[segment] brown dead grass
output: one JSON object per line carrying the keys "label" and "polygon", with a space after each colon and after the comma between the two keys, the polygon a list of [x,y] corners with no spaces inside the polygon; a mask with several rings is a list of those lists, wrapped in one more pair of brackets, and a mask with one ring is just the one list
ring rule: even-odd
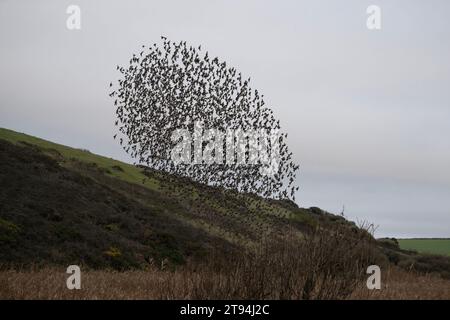
{"label": "brown dead grass", "polygon": [[379,290],[369,290],[363,285],[356,289],[350,297],[352,299],[378,299],[401,300],[450,300],[450,280],[441,278],[439,275],[428,274],[426,275],[422,275],[415,272],[409,272],[395,267],[391,267],[384,274],[382,271],[382,288]]}
{"label": "brown dead grass", "polygon": [[[68,275],[64,273],[64,270],[52,268],[35,271],[4,271],[0,273],[0,299],[200,299],[220,298],[216,294],[226,289],[226,281],[223,276],[185,270],[185,269],[172,272],[157,270],[120,272],[108,271],[90,271],[82,273],[82,290],[68,290],[65,283]],[[391,269],[383,280],[381,290],[367,290],[364,282],[347,298],[354,299],[450,299],[450,281],[431,275],[422,276],[397,269]],[[245,283],[235,283],[236,288],[243,287]],[[276,295],[270,295],[266,298],[276,298]]]}

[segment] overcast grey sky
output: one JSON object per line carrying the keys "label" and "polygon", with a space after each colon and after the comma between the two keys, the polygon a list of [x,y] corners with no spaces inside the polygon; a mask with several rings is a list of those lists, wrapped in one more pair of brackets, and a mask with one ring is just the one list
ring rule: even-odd
{"label": "overcast grey sky", "polygon": [[[450,0],[429,0],[368,1],[364,0],[254,1],[99,1],[42,1],[0,0],[0,126],[123,160],[130,161],[114,139],[114,108],[109,97],[109,82],[118,79],[115,65],[126,65],[131,56],[144,44],[156,42],[162,34],[175,41],[183,40],[203,48],[252,78],[253,86],[263,93],[289,136],[288,143],[300,167],[298,201],[301,206],[318,206],[333,212],[340,212],[345,203],[346,215],[353,219],[367,220],[379,225],[376,236],[420,237],[450,237],[450,18]],[[81,30],[68,30],[66,9],[71,3],[81,7]],[[366,9],[373,3],[381,8],[381,30],[368,30]]]}

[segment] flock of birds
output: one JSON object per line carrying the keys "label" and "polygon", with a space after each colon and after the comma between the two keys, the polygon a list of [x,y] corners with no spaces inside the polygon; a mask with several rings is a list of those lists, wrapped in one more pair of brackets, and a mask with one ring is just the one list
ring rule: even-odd
{"label": "flock of birds", "polygon": [[[212,153],[223,152],[222,162],[193,164],[189,163],[175,164],[171,159],[171,153],[176,143],[171,138],[175,129],[187,129],[193,133],[195,123],[200,122],[209,128],[213,128],[225,132],[229,130],[240,130],[247,132],[254,130],[265,130],[269,136],[273,131],[280,131],[280,122],[274,118],[272,110],[266,106],[262,95],[250,87],[250,79],[244,79],[238,71],[215,58],[209,57],[208,52],[202,54],[201,47],[188,46],[185,41],[175,43],[162,36],[162,45],[142,46],[142,51],[138,54],[133,54],[128,67],[116,67],[123,76],[118,81],[118,86],[109,94],[114,100],[117,119],[115,123],[118,129],[119,140],[125,151],[131,155],[139,164],[143,164],[152,169],[191,179],[196,182],[238,191],[244,193],[251,193],[268,198],[295,200],[295,193],[298,189],[295,179],[299,166],[294,163],[286,142],[287,134],[280,134],[276,145],[279,150],[279,164],[275,173],[271,175],[263,174],[260,168],[266,164],[261,162],[246,164],[239,163],[231,164],[226,161],[227,148]],[[270,140],[265,146],[268,153],[275,145]],[[249,156],[249,146],[242,146],[247,160]],[[203,150],[207,146],[205,141],[202,146]]]}

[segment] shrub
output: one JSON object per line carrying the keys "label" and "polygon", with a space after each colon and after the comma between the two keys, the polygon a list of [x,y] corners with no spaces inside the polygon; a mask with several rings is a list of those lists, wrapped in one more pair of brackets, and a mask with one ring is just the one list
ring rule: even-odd
{"label": "shrub", "polygon": [[4,219],[0,218],[0,243],[10,243],[15,241],[17,237],[17,236],[21,230],[21,228],[15,224],[11,222]]}
{"label": "shrub", "polygon": [[110,247],[109,249],[104,252],[107,256],[115,258],[116,257],[118,257],[122,255],[121,250],[116,247]]}

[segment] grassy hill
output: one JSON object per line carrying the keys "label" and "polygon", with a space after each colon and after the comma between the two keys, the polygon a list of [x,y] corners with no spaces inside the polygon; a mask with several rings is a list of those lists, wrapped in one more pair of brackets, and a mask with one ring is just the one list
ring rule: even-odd
{"label": "grassy hill", "polygon": [[[324,211],[318,208],[299,208],[294,202],[260,198],[251,194],[245,194],[195,183],[185,178],[169,175],[94,154],[88,151],[72,148],[6,129],[0,129],[0,268],[34,267],[76,264],[98,269],[143,269],[151,263],[164,262],[174,266],[190,260],[200,261],[213,251],[223,255],[258,247],[263,241],[276,242],[285,238],[289,234],[301,239],[319,227],[335,231],[340,225],[347,230],[350,237],[366,232],[342,217]],[[394,239],[382,239],[377,243],[383,254],[392,263],[409,270],[414,269],[425,272],[436,272],[450,278],[450,257],[422,254],[401,248],[401,243]]]}
{"label": "grassy hill", "polygon": [[[437,274],[441,277],[450,278],[450,257],[426,254],[402,249],[397,239],[374,239],[368,232],[343,218],[316,208],[300,208],[293,202],[268,199],[195,183],[185,178],[170,175],[96,155],[88,151],[72,148],[13,131],[0,128],[0,298],[23,298],[26,292],[34,298],[99,298],[209,298],[296,299],[346,298],[353,294],[363,294],[357,288],[365,285],[367,265],[378,264],[384,269],[395,264],[394,270],[406,269],[390,280],[393,285],[388,297],[404,297],[404,290],[395,290],[395,283],[402,287],[417,277],[409,271]],[[81,265],[88,290],[75,296],[56,283],[65,283],[63,270],[70,264]],[[422,296],[447,297],[448,281],[427,279],[429,287],[420,286]]]}
{"label": "grassy hill", "polygon": [[72,148],[6,129],[0,129],[0,265],[6,266],[15,265],[81,264],[95,268],[113,268],[117,269],[138,268],[146,265],[150,260],[159,261],[166,260],[173,264],[183,263],[187,259],[196,259],[213,250],[229,251],[253,246],[264,239],[275,239],[289,232],[301,234],[313,228],[319,223],[342,223],[357,228],[341,217],[326,213],[317,208],[303,209],[291,202],[270,200],[194,183],[186,179],[170,176],[94,154],[88,151]]}

